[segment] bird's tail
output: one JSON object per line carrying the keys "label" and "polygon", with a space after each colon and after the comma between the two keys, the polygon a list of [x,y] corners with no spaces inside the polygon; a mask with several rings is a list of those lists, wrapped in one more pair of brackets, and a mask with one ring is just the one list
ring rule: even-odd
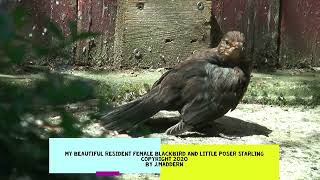
{"label": "bird's tail", "polygon": [[150,92],[148,95],[124,105],[118,107],[110,112],[104,113],[101,114],[99,119],[101,120],[101,123],[106,129],[111,130],[115,130],[119,132],[128,130],[132,128],[136,125],[142,122],[155,114],[163,108],[160,103],[156,103],[153,99],[154,95],[151,95],[155,93]]}

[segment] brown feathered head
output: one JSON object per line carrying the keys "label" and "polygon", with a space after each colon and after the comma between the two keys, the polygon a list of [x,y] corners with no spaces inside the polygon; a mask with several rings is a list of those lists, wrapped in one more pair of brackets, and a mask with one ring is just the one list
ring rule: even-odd
{"label": "brown feathered head", "polygon": [[243,59],[245,52],[244,45],[245,39],[244,34],[238,31],[230,31],[226,33],[221,40],[217,48],[219,53],[224,59],[229,60],[238,60]]}

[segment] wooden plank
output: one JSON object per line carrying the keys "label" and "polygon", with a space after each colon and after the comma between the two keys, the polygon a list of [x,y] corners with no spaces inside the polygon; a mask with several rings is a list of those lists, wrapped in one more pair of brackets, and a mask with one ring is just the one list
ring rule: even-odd
{"label": "wooden plank", "polygon": [[[65,35],[66,36],[70,34],[69,23],[71,21],[77,21],[77,0],[52,0],[50,1],[51,11],[51,20],[57,23],[62,29]],[[60,64],[58,63],[69,64],[74,63],[74,51],[76,47],[74,46],[67,50],[71,57],[70,59],[60,58],[55,59],[53,63],[51,60],[51,63]],[[47,3],[49,3],[48,0]]]}
{"label": "wooden plank", "polygon": [[170,67],[182,61],[193,52],[196,50],[210,46],[210,28],[211,6],[211,1],[185,0],[143,0],[123,0],[119,6],[116,32],[115,53],[116,60],[114,63],[117,67],[128,68],[136,67],[145,68]]}
{"label": "wooden plank", "polygon": [[15,2],[14,2],[12,6],[21,6],[26,9],[31,18],[30,19],[31,22],[27,25],[30,25],[23,30],[27,33],[26,35],[33,39],[37,41],[48,40],[46,36],[47,29],[45,28],[47,18],[51,18],[51,20],[55,21],[61,27],[67,35],[69,33],[68,22],[71,20],[76,20],[76,0],[50,0],[52,1],[44,0],[20,0]]}
{"label": "wooden plank", "polygon": [[282,10],[281,33],[281,51],[280,62],[282,66],[287,68],[296,67],[301,67],[299,68],[314,66],[320,66],[320,10],[319,12],[320,5],[320,1],[316,0],[282,0]]}
{"label": "wooden plank", "polygon": [[77,0],[51,0],[51,19],[57,23],[63,30],[66,35],[67,35],[70,33],[68,25],[70,21],[76,21],[77,19]]}
{"label": "wooden plank", "polygon": [[95,32],[100,32],[101,36],[96,38],[90,42],[90,50],[89,54],[91,65],[108,67],[109,70],[113,59],[113,52],[114,52],[113,48],[115,28],[115,23],[117,12],[117,0],[96,0],[96,2],[92,4],[92,10],[91,12],[92,22],[90,27],[90,31]]}
{"label": "wooden plank", "polygon": [[[92,4],[92,0],[78,0],[78,4],[77,7],[78,9],[77,13],[78,11],[77,17],[78,15],[77,27],[78,31],[86,31],[86,32],[90,31],[90,25],[92,22],[91,13],[92,7],[91,9]],[[90,40],[88,39],[89,40],[84,40],[77,43],[75,59],[75,63],[78,65],[88,65],[91,63],[88,61],[89,57],[89,44]]]}
{"label": "wooden plank", "polygon": [[50,4],[46,3],[46,1],[44,0],[20,0],[22,1],[13,2],[13,0],[9,8],[9,9],[13,9],[15,7],[20,6],[24,8],[27,12],[29,14],[28,19],[28,24],[24,26],[23,30],[20,31],[21,35],[25,36],[25,37],[33,40],[33,41],[41,43],[42,42],[47,42],[48,40],[47,36],[46,35],[47,30],[45,28],[46,17],[50,17]]}
{"label": "wooden plank", "polygon": [[251,4],[249,0],[240,0],[236,1],[232,0],[213,0],[212,4],[212,8],[213,14],[222,28],[223,32],[226,32],[232,30],[239,30],[243,32],[245,32],[249,29],[248,26],[248,19],[249,21],[248,15],[246,11],[250,5]]}
{"label": "wooden plank", "polygon": [[253,0],[240,0],[236,1],[232,0],[213,0],[212,5],[212,13],[215,18],[220,26],[223,33],[226,33],[227,31],[238,30],[244,33],[247,41],[246,48],[247,46],[247,53],[250,59],[251,57],[252,59],[253,51],[253,42],[255,41],[252,41],[254,32],[254,25],[253,21],[254,13]]}
{"label": "wooden plank", "polygon": [[47,18],[49,18],[60,26],[67,35],[69,33],[68,22],[71,20],[75,21],[76,19],[76,4],[75,0],[69,1],[71,0],[54,0],[50,1],[46,0],[22,0],[18,2],[17,1],[16,5],[20,5],[26,9],[28,13],[31,17],[31,29],[30,33],[34,33],[33,36],[36,37],[41,38],[45,35],[47,31],[45,25]]}
{"label": "wooden plank", "polygon": [[261,0],[257,1],[251,0],[241,0],[237,1],[229,0],[214,0],[212,5],[213,7],[213,14],[217,20],[223,32],[226,32],[232,30],[239,30],[242,32],[244,32],[247,40],[247,51],[248,57],[253,59],[255,64],[256,68],[265,68],[266,65],[271,66],[275,66],[278,61],[278,48],[277,50],[278,37],[279,7],[280,5],[279,0]]}
{"label": "wooden plank", "polygon": [[279,66],[278,38],[279,36],[279,16],[280,0],[260,0],[258,1],[254,1],[254,16],[253,23],[254,21],[253,48],[253,58],[257,69],[265,71],[271,69]]}

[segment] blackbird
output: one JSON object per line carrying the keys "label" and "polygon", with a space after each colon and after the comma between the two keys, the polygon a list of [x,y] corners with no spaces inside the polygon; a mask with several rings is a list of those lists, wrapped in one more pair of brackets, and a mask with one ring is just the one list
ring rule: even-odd
{"label": "blackbird", "polygon": [[230,31],[225,34],[217,47],[203,50],[193,54],[184,61],[162,75],[154,84],[150,91],[141,97],[124,105],[118,107],[111,111],[100,114],[100,119],[102,124],[106,129],[113,130],[120,132],[126,131],[143,122],[161,110],[179,111],[181,115],[180,122],[166,130],[165,134],[174,135],[180,134],[193,128],[198,128],[202,126],[206,126],[207,122],[221,117],[229,111],[234,110],[243,96],[246,90],[250,80],[251,64],[250,60],[245,57],[244,43],[245,39],[243,34],[237,31]]}

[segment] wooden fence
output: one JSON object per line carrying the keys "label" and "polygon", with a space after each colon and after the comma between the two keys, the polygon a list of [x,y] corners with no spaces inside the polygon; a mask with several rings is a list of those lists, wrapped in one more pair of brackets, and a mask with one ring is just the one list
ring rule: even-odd
{"label": "wooden fence", "polygon": [[154,67],[152,68],[171,66],[181,61],[197,49],[215,45],[221,36],[220,31],[225,32],[229,30],[240,30],[246,34],[248,45],[248,53],[258,68],[275,67],[281,67],[285,68],[298,67],[320,66],[320,0],[314,0],[191,0],[70,0],[0,0],[0,5],[7,4],[20,4],[28,9],[34,20],[26,31],[33,34],[33,38],[43,38],[44,25],[43,20],[46,15],[61,25],[66,33],[68,33],[67,25],[69,20],[76,20],[79,30],[101,32],[102,36],[93,40],[79,42],[75,49],[75,63],[81,65],[103,66],[117,68],[129,68],[136,67],[145,68]]}

